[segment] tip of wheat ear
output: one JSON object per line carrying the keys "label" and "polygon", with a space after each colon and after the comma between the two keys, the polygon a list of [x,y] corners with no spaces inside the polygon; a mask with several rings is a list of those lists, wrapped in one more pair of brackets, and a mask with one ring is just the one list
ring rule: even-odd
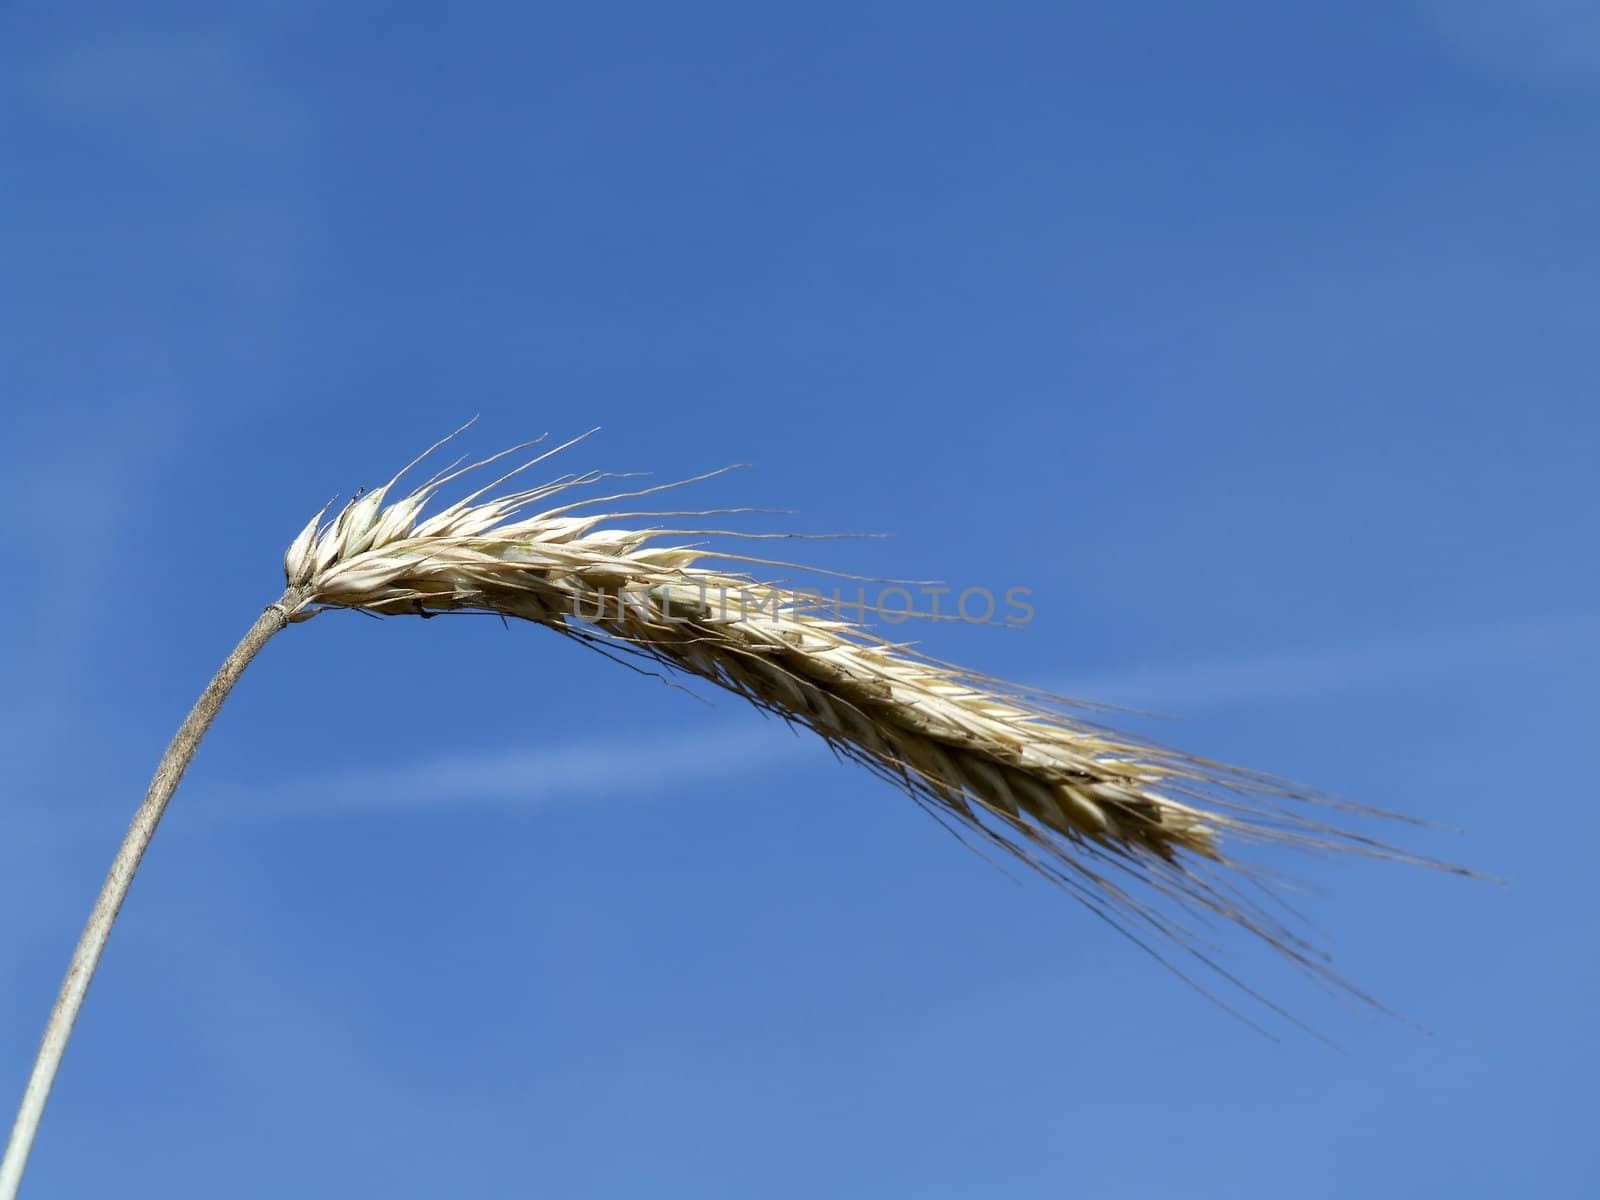
{"label": "tip of wheat ear", "polygon": [[415,488],[391,498],[402,476],[354,498],[331,518],[325,506],[296,537],[284,557],[287,580],[305,596],[296,618],[334,607],[388,615],[483,612],[532,621],[605,651],[643,657],[711,682],[818,735],[840,755],[892,782],[972,845],[996,847],[1071,890],[1084,903],[1172,965],[1154,943],[1175,945],[1216,966],[1192,921],[1219,917],[1243,927],[1321,979],[1348,988],[1317,950],[1291,931],[1288,910],[1275,904],[1270,890],[1239,886],[1272,881],[1237,853],[1258,842],[1425,861],[1325,822],[1331,802],[1268,777],[1188,756],[1080,719],[1063,702],[934,660],[829,613],[815,598],[760,582],[737,568],[770,560],[705,549],[696,530],[618,525],[618,521],[708,514],[607,512],[605,508],[681,485],[676,483],[569,500],[570,493],[619,477],[584,471],[520,489],[510,482],[574,443],[540,452],[460,500],[424,515],[439,490],[538,441],[462,467],[459,460]]}

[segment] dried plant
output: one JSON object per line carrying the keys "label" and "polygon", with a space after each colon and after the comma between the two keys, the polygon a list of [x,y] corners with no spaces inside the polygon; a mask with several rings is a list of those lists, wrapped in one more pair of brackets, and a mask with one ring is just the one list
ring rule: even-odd
{"label": "dried plant", "polygon": [[1220,917],[1264,941],[1318,981],[1376,1004],[1333,971],[1326,957],[1295,932],[1275,875],[1240,853],[1260,844],[1347,851],[1444,867],[1330,823],[1330,810],[1394,816],[1339,803],[1265,775],[1201,759],[1103,727],[1081,715],[1087,706],[959,669],[844,619],[819,594],[760,581],[743,570],[796,565],[707,546],[704,538],[779,536],[627,524],[752,510],[619,511],[623,503],[708,477],[584,498],[579,491],[620,475],[571,473],[523,490],[507,490],[511,481],[573,443],[538,454],[433,515],[424,511],[441,489],[537,442],[464,466],[459,460],[408,493],[395,493],[401,479],[444,443],[440,442],[382,487],[356,496],[331,518],[325,506],[285,553],[286,592],[264,612],[197,703],[164,759],[110,874],[64,983],[0,1175],[0,1200],[11,1199],[75,1016],[134,871],[196,746],[239,673],[273,633],[328,609],[350,609],[387,616],[474,612],[532,621],[615,657],[645,659],[711,682],[824,739],[839,755],[890,781],[975,848],[989,847],[1049,878],[1197,986],[1171,951],[1186,955],[1276,1010],[1218,962],[1208,928]]}

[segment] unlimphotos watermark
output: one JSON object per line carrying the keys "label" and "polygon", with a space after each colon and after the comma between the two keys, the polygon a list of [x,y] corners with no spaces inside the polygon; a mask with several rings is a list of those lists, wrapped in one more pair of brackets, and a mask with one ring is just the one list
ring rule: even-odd
{"label": "unlimphotos watermark", "polygon": [[682,582],[644,587],[620,587],[593,592],[588,598],[574,601],[575,614],[580,620],[599,622],[620,618],[630,611],[643,618],[669,622],[718,621],[787,623],[801,617],[825,616],[862,623],[875,618],[894,625],[912,619],[957,620],[975,624],[1025,625],[1034,618],[1030,587],[1009,587],[998,593],[986,587],[957,588],[942,585],[884,586],[872,590],[856,585],[852,594],[837,586],[830,593],[804,588],[709,586],[703,582],[686,579]]}

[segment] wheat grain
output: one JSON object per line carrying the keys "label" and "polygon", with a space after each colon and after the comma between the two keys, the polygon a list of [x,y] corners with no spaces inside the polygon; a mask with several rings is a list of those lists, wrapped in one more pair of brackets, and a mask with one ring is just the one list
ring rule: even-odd
{"label": "wheat grain", "polygon": [[711,682],[823,738],[839,754],[893,782],[964,837],[999,848],[1071,890],[1082,901],[1171,965],[1159,943],[1180,947],[1235,982],[1185,913],[1239,924],[1321,980],[1354,991],[1292,927],[1293,915],[1271,886],[1274,877],[1237,853],[1252,844],[1275,843],[1426,861],[1329,822],[1329,808],[1353,809],[1273,778],[1194,757],[1102,727],[1074,713],[1073,702],[1021,689],[922,655],[833,614],[819,596],[762,582],[732,567],[771,561],[704,547],[711,531],[619,526],[617,522],[686,515],[681,513],[581,512],[680,486],[671,484],[569,502],[566,494],[611,477],[571,473],[539,486],[507,491],[509,481],[573,443],[548,450],[430,517],[423,512],[442,486],[513,454],[449,469],[391,501],[401,476],[353,500],[331,520],[320,512],[291,544],[284,560],[288,583],[304,595],[295,620],[331,607],[389,615],[482,612],[532,621],[594,646],[642,656]]}

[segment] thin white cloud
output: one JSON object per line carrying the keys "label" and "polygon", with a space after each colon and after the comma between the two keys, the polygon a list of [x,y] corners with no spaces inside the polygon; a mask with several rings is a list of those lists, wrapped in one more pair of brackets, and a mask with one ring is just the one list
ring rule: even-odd
{"label": "thin white cloud", "polygon": [[218,787],[190,806],[216,819],[265,819],[434,809],[444,807],[513,812],[547,804],[602,798],[638,798],[660,794],[698,782],[723,786],[738,776],[752,774],[800,753],[810,744],[778,721],[689,729],[673,735],[596,738],[556,745],[519,746],[482,752],[458,752],[406,762],[354,767],[312,776],[271,781],[262,785]]}

